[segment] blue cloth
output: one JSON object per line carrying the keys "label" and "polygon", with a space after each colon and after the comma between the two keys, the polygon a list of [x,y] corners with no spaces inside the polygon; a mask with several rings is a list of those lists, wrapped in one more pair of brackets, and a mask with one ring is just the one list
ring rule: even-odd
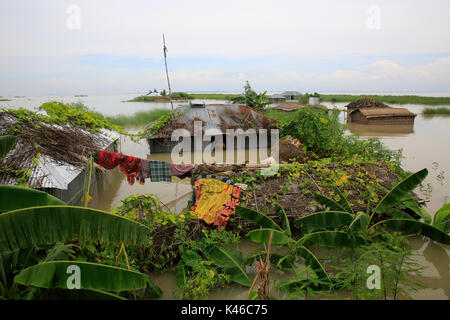
{"label": "blue cloth", "polygon": [[171,182],[170,169],[170,163],[168,162],[162,161],[150,160],[150,177],[152,182],[161,182],[159,181]]}

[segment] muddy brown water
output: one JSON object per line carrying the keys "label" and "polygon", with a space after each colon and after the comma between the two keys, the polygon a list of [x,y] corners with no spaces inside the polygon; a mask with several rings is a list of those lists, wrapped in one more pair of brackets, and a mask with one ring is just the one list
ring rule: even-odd
{"label": "muddy brown water", "polygon": [[[450,201],[449,175],[450,171],[450,117],[423,117],[420,112],[427,106],[419,105],[404,105],[396,107],[404,107],[417,114],[414,126],[374,126],[350,125],[347,133],[359,134],[364,138],[378,135],[389,149],[401,149],[404,157],[402,164],[408,170],[413,172],[427,167],[430,173],[425,181],[422,196],[428,199],[426,210],[432,215],[444,204]],[[129,186],[124,176],[119,170],[115,169],[108,172],[93,189],[91,207],[108,211],[120,205],[120,200],[130,195],[152,193],[165,203],[180,198],[170,204],[171,209],[178,212],[185,208],[192,195],[189,179],[180,180],[174,177],[171,183],[162,182],[154,183],[148,181],[143,185],[136,184]],[[416,299],[450,299],[450,247],[415,236],[411,241],[411,246],[421,254],[417,260],[425,269],[422,275],[422,280],[428,288],[409,294]],[[83,100],[91,107],[109,116],[121,113],[128,114],[138,111],[154,108],[170,108],[169,104],[120,103],[119,101],[130,99],[135,95],[80,98],[70,98],[74,101]],[[147,142],[135,143],[122,138],[121,149],[123,153],[145,158],[170,161],[170,154],[150,154]],[[154,273],[149,276],[163,291],[162,299],[177,299],[173,292],[175,285],[175,273],[158,274]],[[237,285],[232,285],[224,289],[215,289],[211,291],[210,299],[246,299],[248,289]],[[5,107],[26,107],[32,109],[47,101],[55,100],[55,97],[40,97],[36,98],[17,99],[11,102],[3,103]],[[270,275],[272,295],[278,298],[285,297],[273,288],[276,280],[286,280],[294,275],[277,271],[272,268]],[[257,245],[245,239],[240,245],[245,256],[261,248]],[[345,103],[324,103],[329,107],[337,107],[342,110]],[[341,112],[341,120],[344,121],[345,114]],[[248,269],[251,276],[256,270]],[[67,102],[66,97],[56,97]],[[224,103],[220,101],[212,101],[216,103]]]}

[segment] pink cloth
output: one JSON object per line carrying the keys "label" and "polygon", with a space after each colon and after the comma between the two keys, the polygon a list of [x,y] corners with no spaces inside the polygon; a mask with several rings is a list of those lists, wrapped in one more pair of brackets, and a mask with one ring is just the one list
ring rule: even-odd
{"label": "pink cloth", "polygon": [[173,176],[181,176],[191,171],[193,167],[193,165],[191,164],[180,164],[170,163],[170,175]]}

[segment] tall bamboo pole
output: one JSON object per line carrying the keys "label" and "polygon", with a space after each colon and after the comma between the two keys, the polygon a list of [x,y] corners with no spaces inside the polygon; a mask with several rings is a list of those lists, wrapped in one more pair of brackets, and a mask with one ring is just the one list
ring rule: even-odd
{"label": "tall bamboo pole", "polygon": [[165,42],[165,37],[163,32],[163,48],[165,64],[167,81],[168,82],[169,96],[170,101],[172,110],[173,118],[174,116],[174,109],[172,100],[171,95],[172,94],[171,89],[169,78],[167,62],[167,54],[166,54],[168,50],[167,49]]}

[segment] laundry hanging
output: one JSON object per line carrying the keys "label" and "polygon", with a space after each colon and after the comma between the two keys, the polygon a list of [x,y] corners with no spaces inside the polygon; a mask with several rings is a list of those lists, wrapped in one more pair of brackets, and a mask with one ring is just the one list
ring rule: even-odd
{"label": "laundry hanging", "polygon": [[221,177],[210,175],[203,175],[195,181],[193,188],[194,192],[193,200],[195,204],[191,207],[190,214],[204,221],[209,224],[214,224],[220,231],[225,227],[230,217],[235,214],[235,208],[240,202],[239,200],[241,189],[230,180]]}
{"label": "laundry hanging", "polygon": [[[99,165],[107,169],[113,169],[119,165],[120,171],[124,173],[127,177],[127,180],[130,185],[134,184],[135,179],[138,175],[142,176],[141,169],[141,159],[131,156],[125,155],[121,153],[109,152],[105,150],[100,150],[99,157],[98,161]],[[137,180],[142,183],[141,179]]]}
{"label": "laundry hanging", "polygon": [[170,168],[170,164],[169,162],[153,160],[150,160],[149,167],[150,165],[150,177],[152,182],[161,182],[159,181],[171,182]]}

